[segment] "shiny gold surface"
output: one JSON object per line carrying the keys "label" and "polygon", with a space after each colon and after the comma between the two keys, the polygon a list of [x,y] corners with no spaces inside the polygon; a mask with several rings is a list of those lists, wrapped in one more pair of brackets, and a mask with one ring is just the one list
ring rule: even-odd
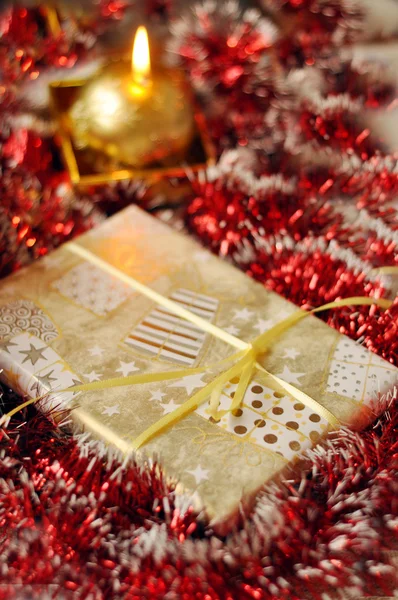
{"label": "shiny gold surface", "polygon": [[[167,192],[173,197],[187,187],[186,166],[192,172],[196,172],[215,163],[216,157],[216,150],[210,138],[205,119],[198,107],[194,103],[193,110],[193,128],[191,144],[183,158],[176,156],[168,164],[137,168],[126,166],[98,151],[88,148],[78,149],[71,131],[69,111],[81,89],[87,82],[86,80],[70,80],[68,81],[53,82],[50,86],[51,106],[58,123],[58,130],[57,134],[64,162],[73,183],[80,188],[102,185],[130,179],[144,180],[150,186],[160,192]],[[172,178],[180,179],[178,188],[170,186],[167,181]],[[175,77],[182,77],[175,72]]]}
{"label": "shiny gold surface", "polygon": [[[152,196],[159,194],[167,194],[169,201],[174,202],[189,191],[190,185],[186,172],[188,167],[191,173],[195,173],[216,163],[216,150],[208,131],[206,121],[203,114],[196,103],[192,102],[193,127],[190,145],[183,157],[175,155],[167,164],[153,164],[138,168],[124,165],[100,152],[88,148],[78,149],[70,132],[69,118],[68,114],[80,90],[89,81],[85,80],[54,81],[50,86],[51,107],[58,122],[57,137],[64,162],[73,184],[80,189],[105,185],[116,182],[137,179],[146,183]],[[57,11],[47,5],[45,13],[49,29],[54,33],[60,32],[60,24]],[[172,77],[179,79],[179,85],[186,85],[181,73],[175,70]],[[136,82],[132,81],[133,88]]]}
{"label": "shiny gold surface", "polygon": [[194,129],[193,109],[189,92],[180,77],[174,71],[165,71],[154,73],[148,86],[140,85],[133,80],[129,64],[121,62],[112,64],[81,87],[68,113],[67,126],[68,132],[74,139],[75,144],[78,149],[90,148],[101,152],[127,166],[141,168],[155,164],[166,165],[175,157],[183,157],[192,140]]}

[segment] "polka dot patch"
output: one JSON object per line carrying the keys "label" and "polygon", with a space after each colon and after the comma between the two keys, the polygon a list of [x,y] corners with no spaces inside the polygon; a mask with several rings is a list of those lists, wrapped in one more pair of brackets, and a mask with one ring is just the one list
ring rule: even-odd
{"label": "polka dot patch", "polygon": [[244,426],[235,426],[234,428],[234,432],[238,435],[243,435],[247,433],[247,428]]}
{"label": "polka dot patch", "polygon": [[297,441],[293,441],[289,443],[289,447],[294,451],[299,451],[301,447],[300,443]]}
{"label": "polka dot patch", "polygon": [[362,346],[349,339],[342,337],[338,343],[332,358],[330,373],[327,383],[327,391],[348,397],[358,402],[371,403],[378,393],[386,393],[395,385],[398,379],[396,370],[391,368],[391,365],[373,353],[365,351]]}
{"label": "polka dot patch", "polygon": [[[221,427],[242,440],[246,440],[279,453],[289,461],[298,453],[313,445],[313,441],[321,437],[323,429],[327,427],[327,422],[301,403],[288,396],[282,394],[253,381],[246,392],[242,406],[233,413],[227,412],[215,425]],[[228,387],[224,388],[219,409],[228,411],[230,404],[237,387],[236,383],[230,382]],[[195,411],[209,420],[208,408],[205,404]]]}
{"label": "polka dot patch", "polygon": [[259,385],[254,385],[251,389],[251,391],[255,394],[260,394],[265,390]]}
{"label": "polka dot patch", "polygon": [[263,406],[263,402],[259,400],[255,400],[251,402],[253,403],[252,404],[253,408],[258,409],[262,408]]}
{"label": "polka dot patch", "polygon": [[321,419],[321,417],[317,414],[311,414],[309,418],[310,420],[311,421],[316,423],[320,421]]}

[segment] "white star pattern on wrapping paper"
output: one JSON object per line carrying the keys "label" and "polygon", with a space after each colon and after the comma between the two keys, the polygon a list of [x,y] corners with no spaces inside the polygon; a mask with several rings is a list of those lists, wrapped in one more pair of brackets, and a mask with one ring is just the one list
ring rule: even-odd
{"label": "white star pattern on wrapping paper", "polygon": [[261,334],[268,330],[273,326],[273,322],[270,320],[259,319],[254,327],[254,328],[258,330],[259,334]]}
{"label": "white star pattern on wrapping paper", "polygon": [[101,375],[95,372],[96,371],[91,371],[90,373],[86,374],[84,374],[84,378],[85,376],[89,381],[90,382],[99,381]]}
{"label": "white star pattern on wrapping paper", "polygon": [[185,388],[189,396],[196,388],[200,388],[206,385],[206,383],[202,381],[203,374],[194,374],[196,375],[191,375],[183,378],[179,380],[175,383],[170,384],[168,387],[172,387]]}
{"label": "white star pattern on wrapping paper", "polygon": [[221,328],[228,333],[232,335],[235,335],[239,334],[240,329],[239,329],[233,325],[229,325],[231,326]]}
{"label": "white star pattern on wrapping paper", "polygon": [[103,415],[112,416],[116,414],[120,414],[119,405],[115,404],[115,405],[107,407],[105,407],[105,408],[102,412]]}
{"label": "white star pattern on wrapping paper", "polygon": [[300,354],[301,353],[297,350],[293,348],[290,348],[286,349],[284,354],[282,357],[282,358],[295,360]]}
{"label": "white star pattern on wrapping paper", "polygon": [[89,349],[89,352],[91,356],[102,356],[104,349],[103,349],[97,345]]}
{"label": "white star pattern on wrapping paper", "polygon": [[163,414],[165,415],[170,413],[174,411],[179,405],[173,402],[175,401],[172,400],[167,404],[162,403],[161,406],[163,410]]}
{"label": "white star pattern on wrapping paper", "polygon": [[125,377],[129,375],[132,372],[139,370],[138,367],[135,366],[135,362],[134,361],[130,362],[125,362],[120,360],[120,366],[116,371],[116,372],[120,372]]}
{"label": "white star pattern on wrapping paper", "polygon": [[279,373],[276,375],[285,381],[292,384],[299,384],[298,378],[302,377],[306,373],[302,373],[292,372],[285,364],[282,373]]}
{"label": "white star pattern on wrapping paper", "polygon": [[160,401],[160,403],[165,395],[166,397],[166,393],[162,392],[159,389],[158,391],[152,392],[152,394],[150,398],[148,399],[151,401]]}
{"label": "white star pattern on wrapping paper", "polygon": [[204,469],[199,465],[196,469],[186,471],[189,473],[194,477],[197,484],[199,484],[203,481],[204,481],[208,480],[208,476],[209,470],[205,469]]}
{"label": "white star pattern on wrapping paper", "polygon": [[242,309],[236,309],[235,312],[234,318],[236,319],[249,320],[252,316],[254,314],[253,311],[249,311],[246,307]]}

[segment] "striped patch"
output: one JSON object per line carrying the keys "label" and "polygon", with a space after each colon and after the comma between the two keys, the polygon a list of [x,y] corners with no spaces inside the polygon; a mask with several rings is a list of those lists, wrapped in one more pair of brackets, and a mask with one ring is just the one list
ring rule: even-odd
{"label": "striped patch", "polygon": [[[125,339],[125,343],[141,352],[173,362],[191,367],[198,357],[207,335],[193,324],[175,315],[167,309],[159,306],[146,316],[130,333]],[[182,288],[177,290],[169,297],[184,308],[210,322],[214,318],[219,302],[211,297],[195,293]]]}

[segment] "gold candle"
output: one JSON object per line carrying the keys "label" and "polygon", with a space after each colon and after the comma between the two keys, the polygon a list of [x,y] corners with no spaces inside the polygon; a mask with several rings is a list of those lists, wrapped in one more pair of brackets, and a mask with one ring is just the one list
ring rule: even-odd
{"label": "gold candle", "polygon": [[194,131],[194,114],[191,99],[181,77],[176,71],[164,70],[152,70],[151,65],[147,33],[144,27],[139,27],[136,33],[132,56],[132,71],[128,64],[121,62],[110,65],[82,86],[73,105],[69,111],[69,128],[78,149],[91,148],[100,151],[122,163],[137,168],[147,167],[153,164],[167,164],[170,160],[182,157],[191,143]]}

